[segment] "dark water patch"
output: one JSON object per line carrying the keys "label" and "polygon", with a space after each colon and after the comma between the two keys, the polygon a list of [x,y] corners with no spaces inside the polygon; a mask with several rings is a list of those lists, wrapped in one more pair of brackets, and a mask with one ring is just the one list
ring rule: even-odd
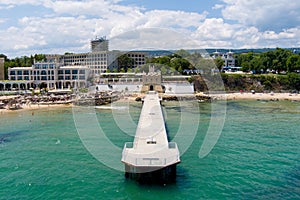
{"label": "dark water patch", "polygon": [[2,134],[1,132],[0,137],[0,143],[9,142],[13,141],[12,140],[20,135],[28,132],[28,130],[21,130],[23,131],[19,130],[21,131],[15,131],[7,133]]}

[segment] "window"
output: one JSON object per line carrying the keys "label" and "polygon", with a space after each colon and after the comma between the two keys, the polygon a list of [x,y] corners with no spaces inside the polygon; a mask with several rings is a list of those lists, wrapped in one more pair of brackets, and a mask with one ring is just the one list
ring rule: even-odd
{"label": "window", "polygon": [[85,70],[80,70],[79,73],[81,74],[85,74]]}
{"label": "window", "polygon": [[15,75],[16,74],[15,71],[10,71],[10,75]]}
{"label": "window", "polygon": [[22,71],[17,71],[17,75],[22,75]]}
{"label": "window", "polygon": [[72,74],[78,74],[78,70],[72,70]]}
{"label": "window", "polygon": [[70,74],[72,72],[69,70],[65,70],[65,74]]}

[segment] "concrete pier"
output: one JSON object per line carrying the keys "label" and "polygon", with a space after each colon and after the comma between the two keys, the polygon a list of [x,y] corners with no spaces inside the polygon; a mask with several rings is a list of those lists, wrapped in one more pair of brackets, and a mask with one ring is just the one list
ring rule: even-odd
{"label": "concrete pier", "polygon": [[129,142],[125,143],[122,155],[122,161],[125,165],[125,176],[136,180],[140,182],[156,182],[165,183],[174,181],[176,178],[176,166],[180,161],[180,154],[176,142],[169,142],[165,126],[165,123],[160,103],[160,99],[157,93],[151,90],[145,97],[137,128],[135,137],[133,142]]}

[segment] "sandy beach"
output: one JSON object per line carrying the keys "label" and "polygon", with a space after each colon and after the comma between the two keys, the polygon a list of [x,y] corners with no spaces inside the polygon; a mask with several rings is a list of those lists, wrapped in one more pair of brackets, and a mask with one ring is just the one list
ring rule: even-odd
{"label": "sandy beach", "polygon": [[[267,101],[299,101],[300,103],[300,94],[282,93],[256,93],[244,92],[242,93],[238,92],[236,93],[214,94],[210,94],[198,93],[194,95],[199,96],[208,97],[214,100],[253,100],[260,101],[258,100]],[[71,107],[73,106],[73,104],[69,102],[64,103],[60,102],[59,103],[43,104],[23,104],[20,109],[13,109],[11,110],[6,108],[0,109],[0,113],[3,114],[3,113],[18,112],[26,110],[33,110],[49,108]],[[137,97],[141,97],[144,95],[140,95],[134,94],[136,95],[124,97],[118,100],[120,102],[135,102]],[[165,94],[167,96],[171,96],[166,94]]]}
{"label": "sandy beach", "polygon": [[218,100],[257,100],[276,101],[281,101],[285,100],[290,101],[300,101],[300,94],[282,93],[256,93],[244,92],[242,93],[236,93],[216,94],[211,94],[207,96],[209,96],[213,99]]}
{"label": "sandy beach", "polygon": [[31,110],[33,111],[38,109],[53,108],[59,108],[72,107],[72,104],[49,104],[47,105],[43,104],[37,105],[39,104],[33,104],[29,105],[22,105],[20,109],[14,109],[12,110],[4,108],[5,109],[0,109],[0,113],[2,114],[5,113],[18,112]]}

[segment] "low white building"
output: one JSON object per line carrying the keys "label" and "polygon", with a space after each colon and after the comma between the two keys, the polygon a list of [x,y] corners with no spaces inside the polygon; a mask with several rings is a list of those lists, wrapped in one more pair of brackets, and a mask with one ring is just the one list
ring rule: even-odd
{"label": "low white building", "polygon": [[88,87],[88,80],[90,72],[89,68],[85,66],[61,66],[57,63],[51,62],[39,62],[41,63],[36,63],[30,67],[17,67],[8,69],[8,79],[11,81],[25,81],[29,82],[31,87],[35,88],[37,87],[42,88],[55,89],[53,88]]}

